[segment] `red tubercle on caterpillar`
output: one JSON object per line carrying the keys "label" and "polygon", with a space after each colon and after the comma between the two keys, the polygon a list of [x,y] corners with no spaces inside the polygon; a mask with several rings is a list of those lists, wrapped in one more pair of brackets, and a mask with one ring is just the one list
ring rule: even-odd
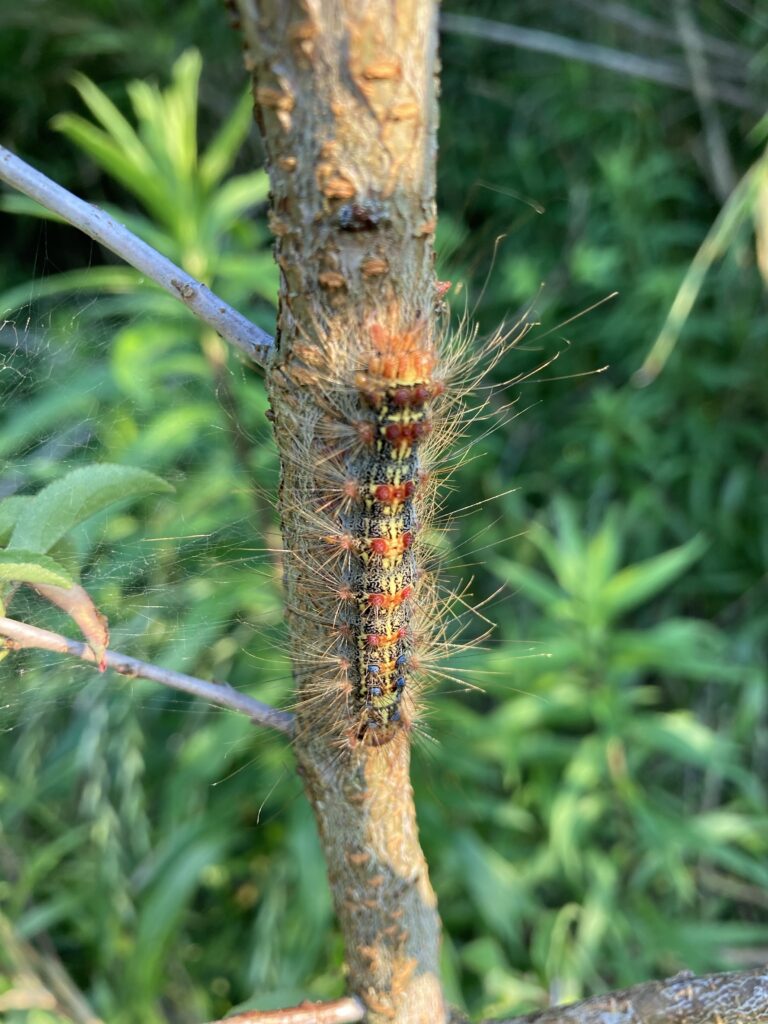
{"label": "red tubercle on caterpillar", "polygon": [[385,425],[382,432],[385,439],[392,444],[408,444],[423,439],[432,431],[432,424],[428,419],[410,423],[391,422]]}
{"label": "red tubercle on caterpillar", "polygon": [[408,480],[401,484],[379,484],[373,485],[372,490],[373,497],[381,503],[389,505],[399,503],[412,497],[416,491],[416,483],[412,480]]}
{"label": "red tubercle on caterpillar", "polygon": [[438,396],[444,392],[445,386],[442,381],[428,381],[408,387],[402,386],[397,387],[391,394],[391,400],[394,405],[403,408],[407,407],[420,408],[434,397]]}
{"label": "red tubercle on caterpillar", "polygon": [[414,541],[414,537],[412,531],[407,531],[395,538],[379,537],[375,537],[367,539],[368,548],[371,554],[379,556],[383,558],[391,558],[402,554],[412,546]]}
{"label": "red tubercle on caterpillar", "polygon": [[380,634],[370,633],[366,635],[366,642],[369,647],[376,648],[384,646],[390,646],[407,637],[409,632],[407,627],[401,626],[394,632],[390,634]]}
{"label": "red tubercle on caterpillar", "polygon": [[358,373],[355,379],[356,387],[366,404],[374,410],[378,410],[389,401],[393,405],[398,408],[409,408],[420,409],[429,401],[443,394],[445,390],[445,382],[438,380],[425,380],[420,383],[408,385],[394,382],[396,386],[392,388],[392,382],[383,382],[377,390],[368,374]]}
{"label": "red tubercle on caterpillar", "polygon": [[373,555],[374,554],[384,556],[389,553],[391,542],[386,538],[378,537],[376,538],[371,538],[368,542],[369,549]]}
{"label": "red tubercle on caterpillar", "polygon": [[412,586],[406,586],[398,592],[393,594],[375,593],[367,595],[367,601],[370,607],[377,608],[388,608],[397,607],[412,596],[413,590]]}

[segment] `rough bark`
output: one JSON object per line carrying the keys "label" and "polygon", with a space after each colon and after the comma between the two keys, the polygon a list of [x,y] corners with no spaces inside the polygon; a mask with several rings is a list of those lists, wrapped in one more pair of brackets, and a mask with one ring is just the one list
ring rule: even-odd
{"label": "rough bark", "polygon": [[768,1020],[768,969],[761,968],[751,971],[714,974],[696,977],[688,970],[668,979],[644,983],[625,990],[594,997],[567,1007],[554,1008],[524,1016],[486,1023],[491,1024],[766,1024]]}
{"label": "rough bark", "polygon": [[335,906],[345,939],[349,990],[364,1002],[371,1024],[444,1024],[445,1012],[438,973],[440,922],[418,838],[409,774],[409,740],[404,729],[388,745],[346,751],[338,744],[326,705],[316,697],[317,669],[305,652],[322,650],[337,604],[330,590],[306,578],[308,511],[318,504],[311,439],[297,459],[297,431],[309,435],[318,413],[318,396],[332,372],[327,353],[354,354],[373,320],[431,323],[435,297],[433,252],[436,134],[437,6],[421,0],[237,0],[272,189],[271,217],[281,278],[277,339],[267,376],[282,467],[280,509],[285,547],[286,615],[292,638],[298,699],[296,757],[318,824]]}

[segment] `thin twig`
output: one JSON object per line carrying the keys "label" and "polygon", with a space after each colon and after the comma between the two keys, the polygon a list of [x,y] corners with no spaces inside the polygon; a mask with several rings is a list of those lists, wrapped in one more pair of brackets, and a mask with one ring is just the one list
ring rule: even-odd
{"label": "thin twig", "polygon": [[357,999],[347,997],[332,1002],[318,1003],[305,1002],[298,1006],[281,1010],[261,1011],[255,1010],[233,1015],[211,1024],[355,1024],[365,1018],[365,1008]]}
{"label": "thin twig", "polygon": [[760,968],[750,971],[721,973],[696,977],[689,971],[683,971],[669,979],[644,983],[625,990],[594,997],[577,1003],[519,1017],[484,1022],[484,1024],[674,1024],[768,1024],[768,968]]}
{"label": "thin twig", "polygon": [[688,0],[675,0],[675,18],[690,73],[692,86],[704,130],[705,143],[715,191],[722,204],[737,185],[737,178],[730,152],[725,131],[715,99],[713,87],[700,31],[694,13]]}
{"label": "thin twig", "polygon": [[100,243],[152,280],[175,298],[183,302],[199,319],[213,327],[224,339],[244,352],[254,363],[262,365],[274,341],[270,336],[188,274],[131,232],[102,209],[80,199],[26,163],[4,147],[0,146],[0,180],[27,195]]}
{"label": "thin twig", "polygon": [[[569,38],[546,31],[521,27],[471,16],[443,13],[440,19],[441,31],[484,39],[503,45],[508,45],[592,64],[618,73],[652,81],[685,91],[691,91],[691,82],[686,67],[680,62],[648,58],[632,53]],[[713,85],[718,99],[740,109],[763,110],[747,92],[721,81]]]}
{"label": "thin twig", "polygon": [[[184,692],[245,715],[254,723],[272,728],[290,737],[294,734],[294,717],[290,712],[281,711],[236,690],[227,683],[211,682],[163,668],[107,649],[100,664],[130,678],[145,678]],[[34,648],[70,655],[95,665],[98,659],[89,646],[56,633],[9,618],[0,617],[0,636],[7,638],[8,646],[14,649]]]}
{"label": "thin twig", "polygon": [[9,920],[0,914],[0,948],[11,960],[11,988],[0,994],[0,1020],[3,1011],[45,1009],[62,1013],[75,1024],[103,1024],[90,1007],[87,1001],[64,968],[56,954],[45,953],[38,949],[30,942],[18,936]]}
{"label": "thin twig", "polygon": [[[608,19],[646,37],[675,42],[677,38],[676,30],[660,21],[618,3],[607,3],[603,0],[575,0],[578,4],[600,17]],[[748,63],[753,56],[749,49],[701,32],[701,42],[705,51],[723,60],[732,62],[734,75],[736,72],[743,78]],[[724,70],[723,65],[719,63],[719,70]]]}

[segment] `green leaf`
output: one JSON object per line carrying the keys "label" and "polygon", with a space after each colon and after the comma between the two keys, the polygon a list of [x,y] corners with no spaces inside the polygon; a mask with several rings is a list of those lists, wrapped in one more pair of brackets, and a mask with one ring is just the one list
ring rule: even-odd
{"label": "green leaf", "polygon": [[113,266],[104,266],[60,273],[36,281],[32,284],[28,282],[13,287],[0,295],[0,314],[4,315],[45,298],[85,291],[118,294],[135,291],[141,280],[141,275],[131,267]]}
{"label": "green leaf", "polygon": [[117,465],[103,464],[76,469],[44,488],[33,498],[23,520],[17,523],[8,546],[13,550],[26,549],[42,552],[48,551],[59,539],[76,526],[114,503],[128,499],[135,500],[153,492],[173,490],[171,486],[153,474],[141,469]]}
{"label": "green leaf", "polygon": [[189,48],[181,54],[173,65],[171,86],[164,92],[165,147],[172,152],[175,166],[182,177],[191,179],[197,172],[198,151],[197,132],[197,118],[199,83],[202,70],[202,56],[196,48]]}
{"label": "green leaf", "polygon": [[0,580],[21,583],[30,583],[51,584],[66,588],[73,586],[74,581],[63,566],[48,556],[25,550],[16,549],[0,551]]}
{"label": "green leaf", "polygon": [[205,188],[213,188],[231,168],[238,152],[253,123],[253,99],[250,87],[248,87],[203,154],[200,161],[200,176]]}
{"label": "green leaf", "polygon": [[614,576],[603,588],[601,596],[607,613],[612,617],[617,617],[642,604],[662,591],[700,558],[708,546],[706,540],[699,534],[684,545],[626,568]]}
{"label": "green leaf", "polygon": [[586,574],[590,592],[597,595],[603,586],[617,570],[621,554],[621,536],[617,521],[616,508],[609,510],[597,531],[589,541],[586,552]]}
{"label": "green leaf", "polygon": [[215,232],[222,233],[229,229],[245,212],[266,200],[268,193],[268,178],[264,171],[258,171],[250,174],[233,177],[218,188],[210,203],[207,215]]}
{"label": "green leaf", "polygon": [[4,499],[0,500],[0,544],[5,544],[10,537],[17,521],[28,505],[33,499],[29,496],[11,496]]}
{"label": "green leaf", "polygon": [[93,116],[101,123],[105,138],[111,137],[115,144],[114,151],[121,155],[124,166],[129,163],[139,174],[148,175],[153,170],[152,162],[146,149],[139,138],[134,128],[117,107],[98,86],[83,74],[74,74],[72,83]]}
{"label": "green leaf", "polygon": [[765,153],[746,173],[731,192],[687,269],[663,326],[652,347],[634,378],[637,385],[647,385],[662,371],[673,350],[697,299],[707,274],[714,262],[723,255],[733,243],[742,224],[753,216],[759,201],[759,192],[768,164],[768,157]]}
{"label": "green leaf", "polygon": [[500,579],[504,579],[510,586],[518,588],[524,595],[544,609],[551,609],[554,605],[563,601],[565,596],[563,592],[551,581],[541,573],[536,570],[515,562],[499,558],[493,560],[492,567],[494,572]]}
{"label": "green leaf", "polygon": [[[93,369],[80,372],[64,386],[62,382],[49,386],[39,394],[30,395],[18,410],[14,412],[11,422],[5,425],[0,436],[0,458],[21,454],[48,438],[52,432],[64,430],[93,411],[95,392],[106,401],[113,397],[114,389],[104,368],[96,364]],[[14,497],[13,501],[30,501],[30,497]],[[0,515],[0,535],[3,520]]]}
{"label": "green leaf", "polygon": [[146,166],[144,160],[138,165],[126,156],[125,151],[106,133],[81,116],[73,114],[59,114],[52,119],[52,127],[64,134],[81,149],[87,153],[108,173],[139,199],[158,216],[162,216],[167,200],[166,192],[157,183],[157,170],[150,164]]}
{"label": "green leaf", "polygon": [[24,195],[12,193],[0,196],[0,209],[8,213],[36,217],[60,223],[68,223],[64,218]]}

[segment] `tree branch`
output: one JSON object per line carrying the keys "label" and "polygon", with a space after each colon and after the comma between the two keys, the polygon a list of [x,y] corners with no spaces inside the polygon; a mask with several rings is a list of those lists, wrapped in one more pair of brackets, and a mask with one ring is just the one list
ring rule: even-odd
{"label": "tree branch", "polygon": [[194,315],[210,326],[227,341],[242,351],[256,364],[262,365],[273,344],[272,338],[207,288],[131,232],[103,210],[80,199],[26,163],[4,147],[0,146],[0,180],[27,195],[110,250],[188,307]]}
{"label": "tree branch", "polygon": [[298,1006],[291,1008],[267,1011],[249,1011],[227,1017],[212,1024],[355,1024],[365,1018],[365,1008],[356,998],[343,998],[332,1002],[318,1003],[305,1002]]}
{"label": "tree branch", "polygon": [[[687,69],[678,62],[650,58],[600,45],[580,41],[546,31],[526,28],[471,16],[443,13],[440,19],[441,31],[480,38],[504,45],[509,45],[572,60],[578,60],[618,73],[652,81],[685,91],[691,91],[692,85]],[[762,107],[745,91],[724,82],[713,83],[714,93],[719,100],[742,109],[762,111]]]}
{"label": "tree branch", "polygon": [[[305,791],[315,813],[335,908],[345,939],[348,989],[366,1005],[366,1024],[446,1024],[439,973],[440,920],[418,836],[409,772],[410,736],[404,728],[382,745],[355,742],[353,733],[359,720],[344,694],[341,631],[349,616],[338,601],[344,569],[329,548],[327,533],[329,478],[343,473],[356,443],[349,426],[366,414],[365,400],[347,369],[362,364],[374,324],[408,337],[432,339],[437,291],[434,268],[437,38],[437,0],[237,0],[270,177],[275,255],[280,268],[279,341],[266,375],[282,469],[279,504],[283,535],[286,612],[297,686],[296,756]],[[329,426],[341,431],[334,442]]]}
{"label": "tree branch", "polygon": [[[607,3],[603,0],[575,0],[578,4],[598,16],[609,20],[639,34],[649,38],[666,40],[673,43],[677,41],[677,33],[675,29],[660,21],[618,3]],[[723,61],[731,62],[733,73],[743,77],[752,56],[751,52],[746,48],[719,38],[701,33],[702,46],[707,53],[719,58],[718,70],[727,74]]]}
{"label": "tree branch", "polygon": [[[190,694],[217,705],[246,715],[253,723],[274,729],[290,737],[294,731],[294,716],[288,712],[281,711],[236,690],[226,683],[211,682],[163,668],[107,649],[99,666],[107,667],[129,678],[144,678]],[[62,635],[5,617],[0,617],[0,636],[6,637],[6,645],[12,649],[40,649],[71,655],[94,665],[99,660],[87,644],[70,639]]]}
{"label": "tree branch", "polygon": [[715,99],[715,94],[704,49],[702,36],[689,0],[676,0],[674,8],[675,18],[689,70],[693,90],[699,110],[704,132],[705,146],[715,191],[722,204],[737,185],[737,177],[728,145],[727,137]]}
{"label": "tree branch", "polygon": [[484,1022],[484,1024],[766,1024],[768,1020],[768,968],[764,967],[750,971],[713,974],[696,977],[689,971],[684,971],[668,979],[640,984],[627,989],[591,998],[565,1007],[553,1008],[520,1017]]}

